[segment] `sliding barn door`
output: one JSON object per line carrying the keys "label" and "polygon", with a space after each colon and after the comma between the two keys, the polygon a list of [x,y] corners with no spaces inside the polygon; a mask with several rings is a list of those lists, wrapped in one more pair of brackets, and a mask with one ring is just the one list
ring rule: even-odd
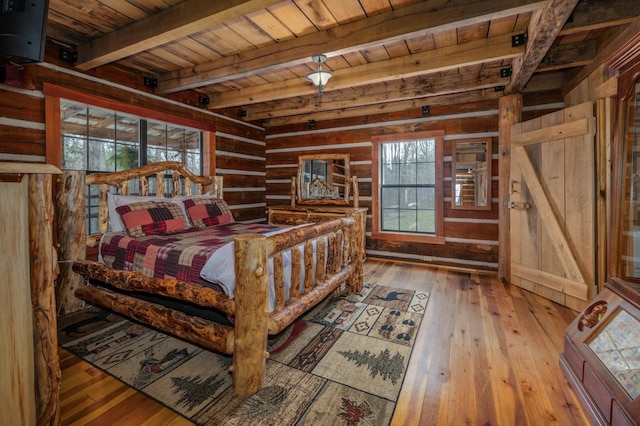
{"label": "sliding barn door", "polygon": [[510,197],[510,211],[511,279],[512,283],[563,305],[580,310],[591,296],[594,287],[595,265],[595,155],[594,151],[595,121],[592,104],[588,102],[512,126]]}

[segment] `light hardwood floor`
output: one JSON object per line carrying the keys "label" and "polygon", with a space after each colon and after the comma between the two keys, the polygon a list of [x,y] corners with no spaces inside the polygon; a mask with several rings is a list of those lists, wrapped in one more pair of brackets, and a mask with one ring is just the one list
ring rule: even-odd
{"label": "light hardwood floor", "polygon": [[[451,270],[369,259],[365,265],[365,281],[374,284],[430,291],[430,298],[393,420],[392,425],[585,425],[589,424],[558,365],[565,330],[577,313],[516,287],[502,284],[491,274]],[[65,351],[61,350],[62,381],[61,390],[61,425],[188,425],[192,423]]]}

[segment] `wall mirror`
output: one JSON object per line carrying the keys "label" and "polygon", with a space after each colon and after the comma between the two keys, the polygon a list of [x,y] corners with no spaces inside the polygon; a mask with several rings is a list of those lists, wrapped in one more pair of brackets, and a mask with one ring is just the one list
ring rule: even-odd
{"label": "wall mirror", "polygon": [[303,204],[328,204],[349,205],[349,192],[351,176],[350,167],[349,154],[319,154],[317,155],[303,155],[298,157],[299,159],[297,179],[297,193],[298,203]]}
{"label": "wall mirror", "polygon": [[452,166],[452,208],[459,209],[491,209],[490,185],[491,181],[491,139],[457,141],[453,141]]}

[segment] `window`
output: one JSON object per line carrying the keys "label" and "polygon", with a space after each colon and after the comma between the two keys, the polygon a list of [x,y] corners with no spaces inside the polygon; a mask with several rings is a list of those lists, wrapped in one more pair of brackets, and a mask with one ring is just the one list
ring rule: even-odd
{"label": "window", "polygon": [[[144,97],[136,101],[133,95],[113,90],[111,95],[133,100],[124,102],[44,82],[46,130],[46,162],[59,167],[90,172],[118,171],[164,159],[180,161],[195,174],[209,176],[215,161],[215,120],[208,120],[206,116],[177,108],[178,114],[168,113],[166,104],[159,105],[157,100]],[[87,233],[97,233],[98,201],[98,188],[91,188],[91,193],[87,195]],[[155,179],[149,178],[149,194],[155,193]],[[131,185],[130,190],[133,194],[138,190],[137,185]],[[159,107],[146,107],[147,102]]]}
{"label": "window", "polygon": [[[176,161],[182,163],[195,174],[202,175],[202,132],[164,122],[147,120],[133,115],[65,100],[60,100],[60,123],[62,142],[62,168],[67,169],[84,170],[88,172],[105,172],[120,171],[159,161]],[[91,193],[87,193],[87,234],[98,234],[98,188],[90,188]],[[155,193],[155,179],[149,178],[150,193]],[[132,195],[138,188],[132,187]]]}
{"label": "window", "polygon": [[374,195],[373,206],[373,227],[372,234],[374,238],[435,243],[444,243],[443,232],[442,156],[443,132],[430,132],[373,137],[373,175]]}
{"label": "window", "polygon": [[180,161],[195,174],[202,175],[202,142],[201,131],[157,121],[151,121],[131,115],[105,109],[62,100],[60,105],[61,117],[62,152],[62,168],[98,172],[119,171],[158,161]]}

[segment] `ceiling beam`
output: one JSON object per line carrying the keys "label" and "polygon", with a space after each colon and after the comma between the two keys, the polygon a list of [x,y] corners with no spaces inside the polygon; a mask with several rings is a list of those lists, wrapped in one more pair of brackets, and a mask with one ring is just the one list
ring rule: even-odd
{"label": "ceiling beam", "polygon": [[[489,62],[513,59],[524,54],[524,46],[512,46],[512,33],[416,53],[415,54],[353,67],[341,73],[336,72],[324,90],[328,94],[331,90],[348,89],[362,85],[418,76]],[[210,109],[217,109],[277,100],[293,96],[313,95],[317,93],[317,89],[303,77],[218,93],[210,93]]]}
{"label": "ceiling beam", "polygon": [[566,73],[562,70],[557,72],[550,72],[539,74],[534,74],[523,90],[523,93],[546,92],[557,90],[561,91],[566,83]]}
{"label": "ceiling beam", "polygon": [[79,69],[85,71],[144,51],[210,28],[277,4],[282,3],[282,0],[187,0],[174,6],[157,13],[136,21],[118,30],[113,31],[80,45],[78,49],[78,60],[75,66]]}
{"label": "ceiling beam", "polygon": [[597,51],[597,41],[592,39],[570,44],[555,45],[551,47],[540,63],[536,70],[537,73],[577,67],[583,66],[588,64],[595,58]]}
{"label": "ceiling beam", "polygon": [[414,99],[420,99],[431,96],[450,94],[503,86],[509,82],[509,77],[501,77],[499,69],[495,68],[485,72],[475,72],[463,70],[456,74],[441,76],[431,76],[410,81],[399,80],[386,82],[382,85],[377,85],[373,87],[366,86],[349,91],[336,91],[325,94],[321,100],[316,96],[304,97],[295,97],[274,102],[258,104],[243,108],[247,113],[246,120],[251,121],[293,115],[304,114],[369,105]]}
{"label": "ceiling beam", "polygon": [[588,1],[579,1],[571,14],[571,19],[564,26],[558,35],[563,36],[617,26],[631,23],[638,16],[640,16],[640,2],[636,1],[622,0],[592,0]]}
{"label": "ceiling beam", "polygon": [[505,95],[517,93],[521,92],[537,68],[558,35],[579,0],[549,0],[546,5],[542,10],[534,12],[529,24],[528,31],[528,37],[526,43],[526,50],[524,56],[518,59],[513,61],[513,69],[511,83],[505,88]]}
{"label": "ceiling beam", "polygon": [[390,43],[439,31],[451,30],[461,27],[529,12],[542,8],[546,2],[537,0],[484,0],[466,5],[435,9],[427,2],[422,2],[368,18],[257,49],[158,76],[158,87],[155,93],[169,93],[218,83],[284,67],[290,67],[310,62],[310,56],[321,53],[331,57],[362,50],[384,43]]}
{"label": "ceiling beam", "polygon": [[496,100],[496,109],[498,100],[503,94],[501,91],[497,92],[493,89],[484,89],[476,91],[433,96],[424,98],[399,101],[358,107],[346,108],[340,110],[324,111],[277,118],[268,120],[263,126],[271,128],[274,127],[306,122],[310,120],[320,121],[358,117],[366,117],[376,114],[407,111],[413,109],[419,110],[425,105],[434,106],[438,106],[460,104],[466,104],[488,100]]}

